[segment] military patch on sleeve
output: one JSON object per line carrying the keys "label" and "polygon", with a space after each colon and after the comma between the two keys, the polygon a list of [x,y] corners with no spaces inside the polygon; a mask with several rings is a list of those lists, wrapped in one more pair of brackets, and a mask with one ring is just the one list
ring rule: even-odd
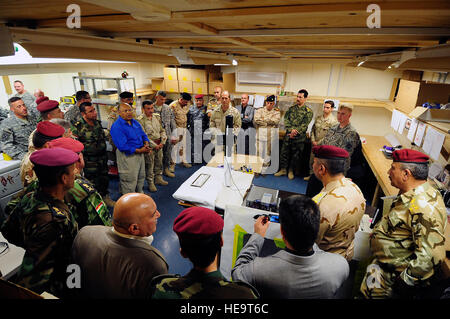
{"label": "military patch on sleeve", "polygon": [[88,182],[84,180],[80,179],[78,179],[80,187],[84,190],[89,194],[94,193],[96,191],[94,187]]}
{"label": "military patch on sleeve", "polygon": [[54,206],[50,207],[50,209],[53,215],[59,217],[66,217],[66,214],[63,212],[58,208]]}

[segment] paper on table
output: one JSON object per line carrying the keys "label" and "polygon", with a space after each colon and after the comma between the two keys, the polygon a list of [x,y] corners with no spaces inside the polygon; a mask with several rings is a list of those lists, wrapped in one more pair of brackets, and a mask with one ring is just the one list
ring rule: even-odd
{"label": "paper on table", "polygon": [[443,143],[445,139],[445,135],[437,131],[431,127],[428,127],[424,140],[423,146],[422,148],[429,156],[435,160],[438,160],[439,155],[442,148]]}
{"label": "paper on table", "polygon": [[414,138],[417,128],[418,124],[418,120],[414,118],[413,118],[411,122],[411,124],[407,137],[411,142],[412,140],[413,142]]}
{"label": "paper on table", "polygon": [[255,108],[259,108],[264,106],[264,100],[265,100],[264,96],[259,95],[255,95],[254,102],[254,103],[253,107]]}
{"label": "paper on table", "polygon": [[414,139],[414,144],[420,147],[421,146],[423,137],[425,132],[426,126],[424,123],[419,123],[418,126],[416,135]]}

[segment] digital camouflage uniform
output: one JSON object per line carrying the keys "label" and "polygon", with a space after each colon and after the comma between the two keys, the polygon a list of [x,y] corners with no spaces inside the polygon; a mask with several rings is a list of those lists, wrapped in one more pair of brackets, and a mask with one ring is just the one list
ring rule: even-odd
{"label": "digital camouflage uniform", "polygon": [[210,124],[209,124],[211,136],[211,140],[215,145],[215,152],[217,153],[223,149],[223,144],[218,137],[225,134],[226,124],[226,116],[231,115],[233,116],[233,134],[236,138],[241,128],[241,117],[239,111],[234,107],[230,105],[226,111],[223,111],[222,107],[216,108],[212,113],[210,119]]}
{"label": "digital camouflage uniform", "polygon": [[82,116],[78,105],[74,104],[76,105],[71,105],[68,110],[64,113],[64,119],[70,122],[70,126],[71,124],[73,126],[74,124],[82,119]]}
{"label": "digital camouflage uniform", "polygon": [[318,205],[320,212],[320,226],[316,241],[319,248],[325,251],[338,254],[351,261],[354,253],[354,242],[355,234],[358,230],[366,206],[364,197],[359,187],[350,180],[344,177],[340,179],[330,182],[313,199]]}
{"label": "digital camouflage uniform", "polygon": [[339,123],[330,128],[320,144],[321,145],[332,145],[344,149],[349,153],[349,157],[346,163],[345,173],[350,168],[351,158],[353,153],[360,142],[360,137],[358,133],[351,124],[349,124],[343,128],[341,128]]}
{"label": "digital camouflage uniform", "polygon": [[165,145],[167,138],[165,130],[162,126],[160,116],[159,114],[153,114],[151,119],[146,116],[145,114],[141,114],[137,119],[141,125],[144,131],[147,135],[149,139],[149,145],[153,152],[145,154],[146,170],[146,178],[149,183],[155,183],[155,176],[162,176],[163,168],[163,149],[156,150],[155,147],[161,143]]}
{"label": "digital camouflage uniform", "polygon": [[199,108],[195,105],[191,106],[187,115],[187,128],[190,134],[191,142],[191,161],[197,163],[201,163],[203,158],[203,150],[209,142],[209,140],[203,136],[205,132],[209,127],[209,118],[206,114],[206,105]]}
{"label": "digital camouflage uniform", "polygon": [[217,107],[221,106],[221,102],[215,98],[211,98],[213,99],[210,99],[207,105],[207,108],[206,113],[208,114],[212,114],[212,113]]}
{"label": "digital camouflage uniform", "polygon": [[106,137],[100,121],[94,120],[94,126],[90,126],[87,122],[82,118],[74,124],[71,129],[72,133],[84,146],[83,154],[85,165],[83,170],[84,176],[94,184],[96,189],[102,196],[106,196],[108,193],[108,188],[109,182],[107,161],[108,161],[106,149]]}
{"label": "digital camouflage uniform", "polygon": [[22,160],[25,155],[28,151],[28,142],[30,134],[35,130],[37,124],[35,118],[29,115],[26,120],[21,119],[13,114],[8,118],[2,121],[0,128],[1,146],[2,151],[10,156],[13,160]]}
{"label": "digital camouflage uniform", "polygon": [[16,93],[13,97],[18,97],[22,99],[22,100],[26,106],[29,114],[37,120],[40,118],[40,113],[37,109],[36,99],[34,95],[33,95],[27,91],[26,91],[22,94]]}
{"label": "digital camouflage uniform", "polygon": [[[333,114],[330,113],[325,119],[323,114],[316,117],[313,125],[311,131],[311,143],[315,142],[319,145],[321,145],[322,141],[326,135],[329,129],[339,123]],[[312,167],[314,156],[312,150],[311,149],[310,162],[310,173],[313,174]]]}
{"label": "digital camouflage uniform", "polygon": [[172,134],[176,129],[177,125],[176,124],[174,115],[170,107],[166,104],[159,106],[154,103],[154,114],[160,114],[162,125],[166,132],[167,140],[163,148],[163,169],[168,168],[170,163],[171,157],[171,153],[174,145],[170,143],[170,138]]}
{"label": "digital camouflage uniform", "polygon": [[257,154],[263,158],[265,163],[270,162],[272,141],[274,139],[279,139],[278,131],[281,115],[279,108],[273,108],[269,111],[264,105],[264,107],[257,109],[254,114],[254,122],[255,128],[257,132],[256,138],[257,148]]}
{"label": "digital camouflage uniform", "polygon": [[[312,111],[307,105],[300,106],[297,103],[288,109],[284,116],[284,123],[286,131],[286,135],[284,136],[283,143],[280,154],[280,168],[285,169],[289,168],[294,169],[300,160],[301,154],[304,148],[304,143],[306,140],[306,131],[310,122],[311,122],[313,115]],[[293,139],[289,138],[288,133],[289,135],[294,128],[299,132]]]}
{"label": "digital camouflage uniform", "polygon": [[25,249],[25,254],[16,279],[16,283],[39,294],[46,291],[58,297],[64,297],[67,275],[66,270],[70,262],[70,254],[73,241],[78,230],[78,226],[72,213],[73,207],[68,203],[60,201],[41,191],[37,190],[28,193],[21,198],[14,210],[2,227],[2,233],[9,242]]}
{"label": "digital camouflage uniform", "polygon": [[445,256],[445,239],[444,230],[447,223],[446,208],[440,193],[427,182],[395,198],[389,211],[383,212],[382,218],[375,226],[370,239],[370,246],[374,258],[367,268],[366,273],[361,285],[361,291],[365,298],[391,298],[396,293],[393,289],[394,282],[400,279],[410,287],[426,287],[435,280]]}
{"label": "digital camouflage uniform", "polygon": [[255,288],[248,284],[240,281],[232,282],[225,279],[219,271],[210,272],[206,274],[192,269],[188,274],[182,277],[178,275],[161,275],[153,278],[151,283],[152,299],[258,299],[259,295]]}

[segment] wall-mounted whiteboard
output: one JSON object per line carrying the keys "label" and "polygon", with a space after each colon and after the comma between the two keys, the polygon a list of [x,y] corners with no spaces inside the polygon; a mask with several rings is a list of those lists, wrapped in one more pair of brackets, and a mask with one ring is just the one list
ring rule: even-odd
{"label": "wall-mounted whiteboard", "polygon": [[237,72],[237,82],[240,84],[250,84],[273,85],[279,85],[283,86],[285,79],[285,72]]}

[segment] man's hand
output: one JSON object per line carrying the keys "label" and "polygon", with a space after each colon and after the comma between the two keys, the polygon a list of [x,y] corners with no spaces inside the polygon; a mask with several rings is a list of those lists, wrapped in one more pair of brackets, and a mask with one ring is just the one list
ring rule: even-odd
{"label": "man's hand", "polygon": [[254,232],[262,236],[263,237],[265,237],[266,232],[269,226],[270,222],[268,217],[263,215],[257,218],[254,225]]}

